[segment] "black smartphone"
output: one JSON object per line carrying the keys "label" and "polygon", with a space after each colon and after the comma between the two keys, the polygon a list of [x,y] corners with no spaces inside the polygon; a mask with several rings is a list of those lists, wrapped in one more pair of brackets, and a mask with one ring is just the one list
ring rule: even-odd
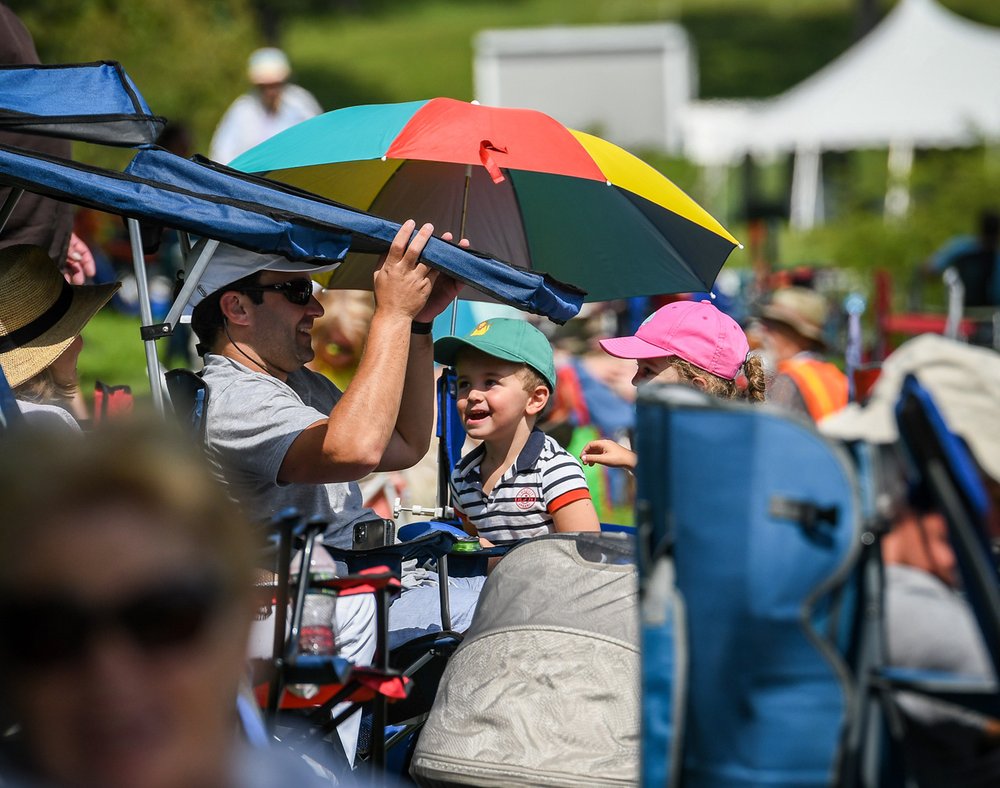
{"label": "black smartphone", "polygon": [[353,533],[353,549],[357,550],[372,549],[394,544],[396,523],[392,520],[379,518],[355,523]]}

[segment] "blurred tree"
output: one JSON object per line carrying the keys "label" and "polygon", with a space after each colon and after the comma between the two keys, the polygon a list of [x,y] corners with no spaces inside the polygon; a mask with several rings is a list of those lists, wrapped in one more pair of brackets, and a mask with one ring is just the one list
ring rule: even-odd
{"label": "blurred tree", "polygon": [[251,0],[261,35],[266,43],[273,46],[280,46],[285,20],[294,17],[305,17],[336,12],[358,13],[362,10],[360,0]]}
{"label": "blurred tree", "polygon": [[[205,151],[215,125],[230,102],[247,88],[245,71],[247,54],[260,42],[248,0],[34,0],[7,0],[7,4],[18,14],[33,34],[42,63],[118,60],[122,63],[155,113],[186,124],[193,130],[196,151]],[[76,155],[80,158],[105,165],[115,157],[106,150],[88,146]]]}
{"label": "blurred tree", "polygon": [[879,5],[878,0],[855,0],[855,37],[859,39],[865,35],[876,25],[880,18],[879,13]]}

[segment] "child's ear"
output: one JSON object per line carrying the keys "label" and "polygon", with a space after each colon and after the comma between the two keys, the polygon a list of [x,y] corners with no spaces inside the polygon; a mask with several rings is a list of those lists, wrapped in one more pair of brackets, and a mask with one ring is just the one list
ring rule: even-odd
{"label": "child's ear", "polygon": [[537,385],[529,395],[529,399],[526,408],[527,415],[537,415],[542,411],[548,402],[550,395],[548,387],[544,385]]}

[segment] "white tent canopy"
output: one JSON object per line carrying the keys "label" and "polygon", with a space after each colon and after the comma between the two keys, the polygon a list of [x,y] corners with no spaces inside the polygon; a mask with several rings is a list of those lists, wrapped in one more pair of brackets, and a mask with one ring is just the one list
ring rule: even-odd
{"label": "white tent canopy", "polygon": [[847,52],[796,86],[760,107],[749,128],[748,148],[755,152],[787,150],[841,150],[902,144],[918,147],[949,147],[973,144],[983,139],[1000,137],[1000,30],[969,21],[946,10],[932,0],[902,0],[881,24]]}
{"label": "white tent canopy", "polygon": [[951,13],[932,0],[901,0],[887,18],[860,42],[811,77],[776,98],[762,104],[749,125],[745,149],[756,154],[793,150],[795,155],[790,212],[793,226],[809,229],[823,215],[821,151],[888,147],[890,183],[885,200],[886,217],[905,215],[909,204],[908,182],[914,147],[957,147],[1000,137],[1000,30],[978,24]]}
{"label": "white tent canopy", "polygon": [[795,152],[791,207],[792,224],[801,228],[812,226],[822,215],[822,151],[873,148],[889,148],[890,187],[886,197],[886,215],[902,215],[907,209],[909,196],[907,185],[914,147],[961,147],[1000,138],[1000,29],[974,23],[947,10],[933,0],[900,0],[890,14],[867,36],[822,69],[780,96],[761,102],[717,106],[704,101],[692,103],[685,119],[685,153],[698,162],[714,168],[735,162],[748,153],[761,156]]}

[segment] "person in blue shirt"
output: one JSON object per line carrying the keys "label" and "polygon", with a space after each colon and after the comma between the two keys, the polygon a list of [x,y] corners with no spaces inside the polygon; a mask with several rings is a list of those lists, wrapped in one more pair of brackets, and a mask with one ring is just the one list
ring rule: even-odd
{"label": "person in blue shirt", "polygon": [[977,236],[965,235],[953,238],[932,254],[927,264],[927,271],[940,274],[948,268],[955,267],[965,288],[964,303],[966,307],[1000,306],[1000,215],[991,210],[983,210],[980,215]]}

